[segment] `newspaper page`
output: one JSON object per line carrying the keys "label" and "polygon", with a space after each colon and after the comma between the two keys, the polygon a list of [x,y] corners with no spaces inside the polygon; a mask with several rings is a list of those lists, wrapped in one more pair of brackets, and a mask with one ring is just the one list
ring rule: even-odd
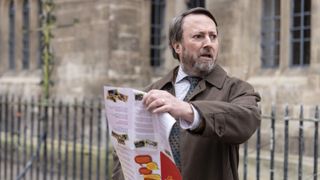
{"label": "newspaper page", "polygon": [[144,92],[139,91],[129,88],[124,88],[105,86],[104,89],[105,111],[111,139],[113,146],[116,151],[120,161],[124,175],[126,180],[182,180],[179,170],[175,166],[169,142],[169,135],[172,127],[176,120],[169,113],[153,114],[146,110],[146,109],[142,102]]}

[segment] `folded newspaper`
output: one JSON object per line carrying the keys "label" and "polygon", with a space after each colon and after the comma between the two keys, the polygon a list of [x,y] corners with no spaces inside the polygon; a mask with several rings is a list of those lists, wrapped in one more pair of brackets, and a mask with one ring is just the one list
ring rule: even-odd
{"label": "folded newspaper", "polygon": [[169,135],[172,127],[175,122],[175,120],[169,113],[153,114],[146,110],[146,109],[142,102],[144,92],[129,88],[124,88],[105,86],[104,91],[105,110],[112,143],[115,150],[119,158],[125,178],[127,180],[182,180],[179,170],[175,166],[169,142]]}

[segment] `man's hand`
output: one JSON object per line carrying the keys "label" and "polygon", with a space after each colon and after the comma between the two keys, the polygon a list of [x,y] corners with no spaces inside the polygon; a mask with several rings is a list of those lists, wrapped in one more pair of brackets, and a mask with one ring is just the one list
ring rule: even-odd
{"label": "man's hand", "polygon": [[147,109],[149,111],[153,113],[162,113],[167,112],[171,114],[175,119],[179,119],[180,118],[191,123],[193,122],[193,119],[194,115],[193,110],[190,104],[184,101],[177,99],[177,98],[166,91],[160,90],[152,90],[145,94],[143,98],[143,102]]}

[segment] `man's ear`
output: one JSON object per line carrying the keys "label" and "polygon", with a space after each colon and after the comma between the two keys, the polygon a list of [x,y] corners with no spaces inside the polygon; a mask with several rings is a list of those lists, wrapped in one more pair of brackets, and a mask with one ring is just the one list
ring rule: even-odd
{"label": "man's ear", "polygon": [[174,43],[173,46],[174,49],[177,54],[179,54],[181,52],[182,48],[181,44],[179,43]]}

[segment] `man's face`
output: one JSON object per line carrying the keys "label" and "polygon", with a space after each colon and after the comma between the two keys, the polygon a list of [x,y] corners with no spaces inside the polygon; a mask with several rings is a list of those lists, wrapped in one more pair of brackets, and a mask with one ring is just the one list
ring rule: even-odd
{"label": "man's face", "polygon": [[182,41],[174,44],[173,46],[178,55],[179,53],[180,64],[185,72],[189,75],[194,76],[204,76],[211,72],[215,64],[217,58],[219,46],[218,41],[218,37],[217,28],[213,20],[206,16],[201,14],[190,14],[184,18],[182,27],[183,31]]}

